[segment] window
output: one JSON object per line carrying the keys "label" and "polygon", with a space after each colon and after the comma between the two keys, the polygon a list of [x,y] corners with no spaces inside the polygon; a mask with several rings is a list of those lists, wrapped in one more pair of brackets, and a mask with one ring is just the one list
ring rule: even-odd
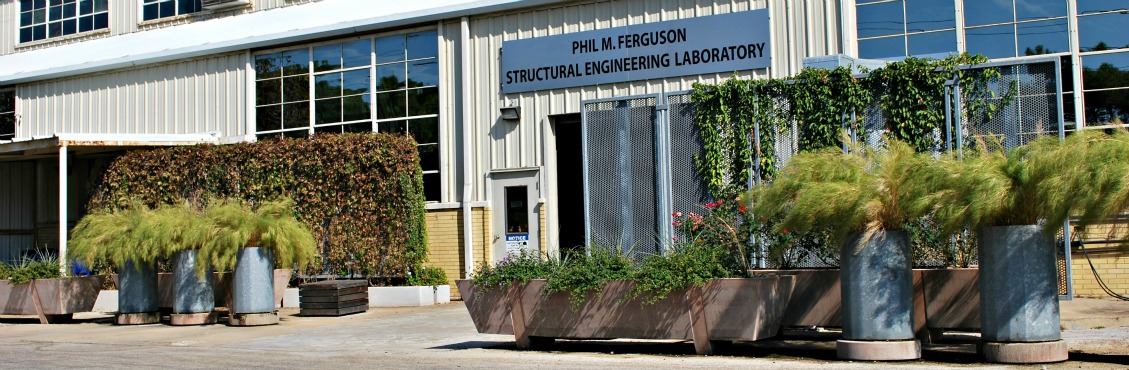
{"label": "window", "polygon": [[145,21],[193,13],[201,11],[201,0],[144,0],[142,8],[143,18]]}
{"label": "window", "polygon": [[0,140],[12,140],[15,136],[15,125],[16,121],[15,116],[15,93],[11,90],[6,91],[0,91]]}
{"label": "window", "polygon": [[1066,3],[1060,0],[1025,0],[1009,1],[964,1],[966,51],[970,53],[979,53],[991,58],[999,58],[1068,52],[1067,12]]}
{"label": "window", "polygon": [[1082,55],[1082,64],[1083,97],[1087,124],[1105,124],[1117,122],[1122,123],[1129,121],[1129,53],[1106,53],[1094,55]]}
{"label": "window", "polygon": [[951,1],[900,0],[886,1],[876,1],[870,0],[857,2],[857,27],[859,55],[862,58],[899,58],[911,55],[915,56],[951,53],[957,51],[956,38],[955,3]]}
{"label": "window", "polygon": [[20,19],[19,38],[20,42],[27,42],[101,29],[108,28],[108,0],[20,0]]}
{"label": "window", "polygon": [[424,176],[425,196],[428,201],[440,201],[439,110],[438,37],[435,30],[313,45],[255,56],[256,76],[256,131],[259,138],[280,136],[305,137],[311,134],[353,132],[381,132],[411,135],[419,143],[420,160]]}

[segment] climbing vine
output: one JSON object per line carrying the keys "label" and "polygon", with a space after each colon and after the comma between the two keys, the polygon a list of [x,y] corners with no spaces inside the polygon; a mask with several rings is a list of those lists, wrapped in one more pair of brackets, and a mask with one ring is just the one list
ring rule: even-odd
{"label": "climbing vine", "polygon": [[[801,151],[841,146],[841,133],[845,128],[864,136],[866,111],[874,106],[881,110],[885,118],[884,134],[912,144],[917,151],[937,150],[943,139],[939,135],[944,124],[945,83],[951,80],[959,81],[964,110],[961,114],[970,119],[989,120],[1015,97],[1015,86],[1002,86],[1002,94],[991,88],[991,82],[1000,78],[999,70],[992,68],[969,68],[988,61],[981,55],[959,54],[942,59],[910,58],[869,71],[867,77],[857,77],[850,68],[819,69],[809,68],[790,78],[745,80],[733,78],[718,84],[695,84],[692,99],[697,104],[696,122],[704,148],[703,152],[695,157],[696,164],[706,186],[715,197],[746,187],[755,168],[759,169],[758,178],[771,179],[777,166],[776,140],[780,133],[794,132]],[[754,128],[759,128],[759,137],[753,141]]]}

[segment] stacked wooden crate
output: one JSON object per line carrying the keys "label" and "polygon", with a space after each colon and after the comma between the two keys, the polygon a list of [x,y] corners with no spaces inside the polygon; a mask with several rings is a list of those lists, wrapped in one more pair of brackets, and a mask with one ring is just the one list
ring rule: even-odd
{"label": "stacked wooden crate", "polygon": [[331,280],[304,284],[299,287],[300,316],[339,316],[367,311],[369,301],[368,296],[368,282],[364,280]]}

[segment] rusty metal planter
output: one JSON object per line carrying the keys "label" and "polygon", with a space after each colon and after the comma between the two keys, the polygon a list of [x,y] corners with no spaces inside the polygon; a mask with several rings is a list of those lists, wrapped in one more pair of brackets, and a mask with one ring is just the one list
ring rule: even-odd
{"label": "rusty metal planter", "polygon": [[479,333],[514,334],[519,349],[558,339],[573,339],[634,338],[639,339],[680,339],[693,340],[697,351],[704,354],[712,352],[711,341],[756,340],[773,336],[778,332],[794,283],[791,276],[773,276],[743,279],[716,279],[703,286],[674,291],[664,299],[653,304],[623,299],[635,284],[630,281],[609,282],[600,295],[592,291],[576,311],[571,310],[566,293],[542,294],[545,280],[534,280],[522,287],[512,287],[481,292],[468,280],[457,280],[457,285]]}
{"label": "rusty metal planter", "polygon": [[5,280],[0,280],[0,313],[12,315],[38,315],[41,323],[46,323],[58,319],[65,319],[75,312],[89,312],[93,307],[102,285],[102,276],[97,276],[47,279],[38,279],[22,284],[14,285]]}

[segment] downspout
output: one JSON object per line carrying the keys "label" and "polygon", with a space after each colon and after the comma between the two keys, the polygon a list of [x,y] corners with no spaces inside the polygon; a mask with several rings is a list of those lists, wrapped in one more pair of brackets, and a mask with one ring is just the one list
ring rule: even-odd
{"label": "downspout", "polygon": [[460,98],[462,123],[462,171],[463,186],[461,203],[462,211],[463,244],[464,248],[464,278],[468,279],[472,277],[474,262],[472,224],[471,219],[472,179],[471,172],[472,161],[471,140],[470,133],[473,129],[472,124],[472,101],[470,53],[469,20],[467,16],[462,16],[460,22],[460,74],[461,91]]}
{"label": "downspout", "polygon": [[66,143],[60,142],[58,153],[58,197],[59,201],[58,210],[59,217],[58,232],[59,267],[61,276],[68,276],[67,266],[68,264],[67,252],[68,234],[68,216],[67,212],[68,204],[68,174],[67,147]]}

